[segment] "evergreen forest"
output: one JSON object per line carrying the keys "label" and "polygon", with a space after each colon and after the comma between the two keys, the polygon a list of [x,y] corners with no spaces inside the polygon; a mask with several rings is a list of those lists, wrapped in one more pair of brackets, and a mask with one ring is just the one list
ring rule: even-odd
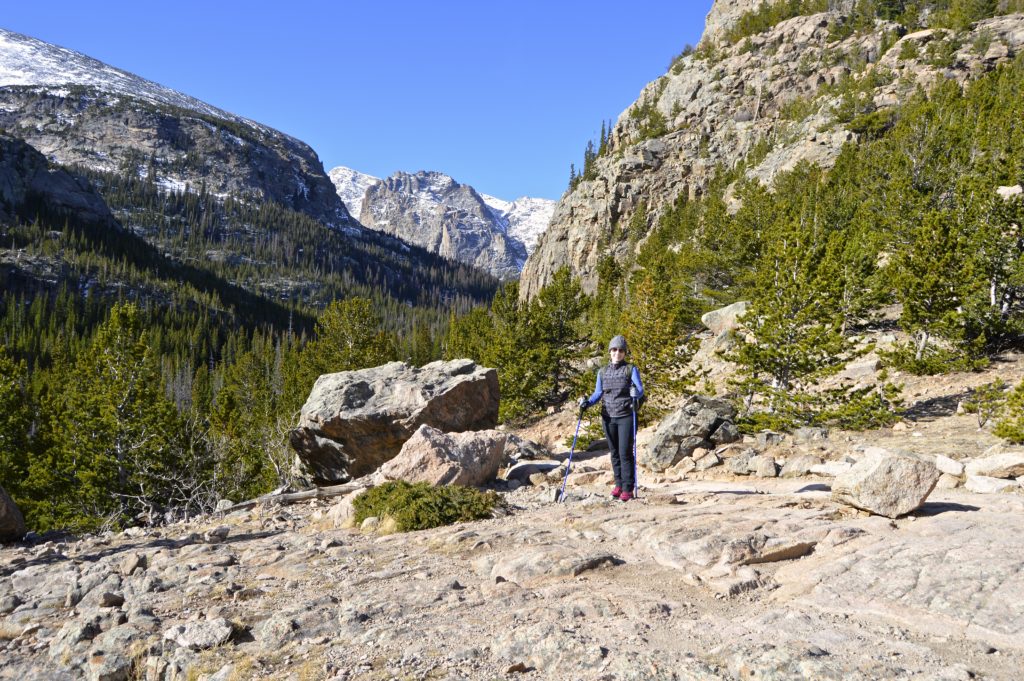
{"label": "evergreen forest", "polygon": [[0,483],[16,500],[34,529],[92,530],[135,522],[156,522],[210,508],[220,499],[245,499],[294,482],[287,433],[316,378],[323,373],[366,367],[400,359],[420,365],[439,358],[449,316],[488,303],[497,283],[487,274],[376,233],[332,230],[305,215],[272,204],[210,196],[205,190],[169,193],[134,175],[102,174],[78,168],[73,171],[98,189],[120,224],[98,224],[55,212],[42,199],[29,200],[9,224],[0,225],[0,457]]}

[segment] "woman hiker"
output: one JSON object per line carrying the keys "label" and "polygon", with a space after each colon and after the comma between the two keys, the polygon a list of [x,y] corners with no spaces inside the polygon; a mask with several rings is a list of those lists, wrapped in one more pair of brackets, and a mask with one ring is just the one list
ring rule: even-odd
{"label": "woman hiker", "polygon": [[639,373],[635,366],[627,362],[628,348],[625,338],[618,334],[609,342],[610,363],[598,371],[595,390],[589,398],[581,397],[578,404],[581,412],[600,399],[602,403],[602,419],[604,431],[608,440],[615,485],[611,496],[627,502],[635,496],[635,466],[633,442],[635,435],[635,415],[634,410],[637,400],[642,399],[644,392]]}

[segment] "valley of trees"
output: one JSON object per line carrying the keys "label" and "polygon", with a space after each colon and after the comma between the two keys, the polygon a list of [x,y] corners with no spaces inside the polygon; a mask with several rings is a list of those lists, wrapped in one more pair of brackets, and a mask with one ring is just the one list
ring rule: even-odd
{"label": "valley of trees", "polygon": [[[981,368],[995,353],[1021,345],[1024,286],[1024,198],[995,191],[1024,181],[1024,56],[962,88],[950,80],[915,95],[860,132],[829,171],[805,164],[778,176],[770,189],[744,178],[747,167],[721,168],[699,197],[680,196],[649,230],[644,207],[607,237],[641,244],[628,262],[600,261],[597,294],[588,297],[565,269],[530,302],[521,301],[515,281],[498,288],[494,279],[420,251],[328,232],[310,219],[278,207],[211,198],[205,193],[167,193],[133,176],[89,175],[127,230],[109,234],[36,208],[18,223],[0,227],[0,246],[7,250],[0,277],[0,483],[15,497],[33,528],[91,530],[208,509],[221,498],[240,500],[293,482],[286,434],[317,375],[402,359],[421,364],[440,358],[468,357],[499,370],[502,421],[518,421],[592,389],[594,377],[584,360],[601,356],[611,335],[625,334],[652,399],[643,418],[656,418],[679,395],[700,390],[734,398],[748,430],[818,424],[870,429],[899,418],[898,387],[883,380],[877,388],[820,390],[820,382],[869,347],[859,342],[866,330],[888,329],[907,339],[883,355],[889,372],[934,373]],[[735,341],[729,353],[739,372],[727,385],[714,385],[690,365],[701,313],[741,299],[751,303],[744,322],[755,342]],[[1006,404],[999,433],[1024,440],[1021,388],[978,396],[979,413]],[[591,173],[599,150],[591,148],[582,174],[570,173],[574,185]],[[730,194],[741,202],[738,211],[727,210]]]}
{"label": "valley of trees", "polygon": [[15,497],[34,529],[68,527],[80,531],[208,509],[220,498],[244,499],[293,482],[286,436],[315,379],[322,373],[375,365],[400,358],[420,365],[438,358],[449,315],[487,303],[497,287],[491,276],[382,235],[333,232],[307,216],[269,204],[216,199],[206,193],[169,193],[130,175],[95,174],[79,169],[101,192],[124,228],[86,223],[52,212],[39,199],[20,208],[21,218],[0,228],[0,420],[0,483]]}

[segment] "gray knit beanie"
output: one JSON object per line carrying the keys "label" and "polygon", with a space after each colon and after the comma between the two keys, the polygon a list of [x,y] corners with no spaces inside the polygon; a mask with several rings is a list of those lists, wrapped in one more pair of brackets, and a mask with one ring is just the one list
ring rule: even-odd
{"label": "gray knit beanie", "polygon": [[622,349],[628,352],[628,346],[625,338],[621,335],[617,335],[612,338],[609,344],[609,350],[613,349],[618,348]]}

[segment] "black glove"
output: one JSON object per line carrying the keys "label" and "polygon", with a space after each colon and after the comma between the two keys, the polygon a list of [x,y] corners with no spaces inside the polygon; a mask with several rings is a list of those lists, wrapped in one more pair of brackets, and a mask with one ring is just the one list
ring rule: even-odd
{"label": "black glove", "polygon": [[586,397],[581,397],[578,402],[579,413],[580,411],[581,415],[586,409],[589,405]]}

